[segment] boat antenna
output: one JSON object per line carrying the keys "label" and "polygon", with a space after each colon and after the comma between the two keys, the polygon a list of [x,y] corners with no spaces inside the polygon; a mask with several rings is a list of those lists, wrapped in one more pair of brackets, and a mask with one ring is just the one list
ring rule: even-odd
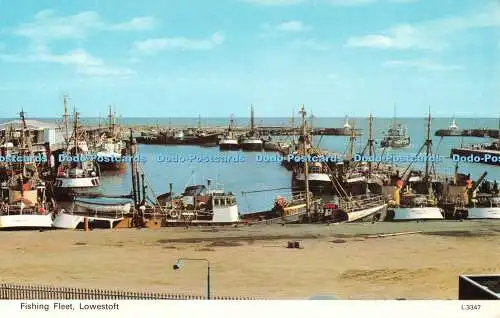
{"label": "boat antenna", "polygon": [[[310,204],[309,189],[308,160],[304,160],[304,168],[305,186],[306,196],[305,194],[306,202],[306,210],[309,216],[310,212]],[[299,114],[301,114],[302,120],[302,138],[304,150],[304,155],[306,155],[307,132],[306,129],[306,112],[304,108],[304,105],[302,105]]]}

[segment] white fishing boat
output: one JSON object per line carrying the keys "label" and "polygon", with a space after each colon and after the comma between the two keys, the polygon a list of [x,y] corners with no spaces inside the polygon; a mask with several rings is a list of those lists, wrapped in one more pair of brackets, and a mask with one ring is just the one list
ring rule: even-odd
{"label": "white fishing boat", "polygon": [[500,206],[496,206],[498,207],[487,207],[469,208],[468,210],[467,219],[500,219]]}
{"label": "white fishing boat", "polygon": [[264,147],[264,143],[262,139],[257,135],[257,132],[255,126],[254,113],[254,109],[252,105],[251,108],[251,117],[250,130],[247,136],[242,137],[240,144],[241,145],[241,149],[245,151],[262,151]]}
{"label": "white fishing boat", "polygon": [[[332,181],[326,163],[314,162],[308,166],[309,172],[308,174],[309,186],[310,191],[314,193],[318,193],[322,192],[327,193],[332,193]],[[297,184],[297,186],[304,190],[305,186],[305,175],[302,167],[300,167],[298,171],[295,175],[294,179]]]}
{"label": "white fishing boat", "polygon": [[219,149],[222,150],[238,150],[240,147],[238,140],[229,136],[224,136],[219,142]]}
{"label": "white fishing boat", "polygon": [[263,150],[263,142],[259,137],[253,136],[250,136],[243,138],[241,144],[241,148],[246,151],[259,151]]}
{"label": "white fishing boat", "polygon": [[394,217],[391,219],[394,221],[401,221],[422,220],[440,220],[444,219],[444,212],[442,208],[436,207],[399,207],[391,209],[394,211]]}
{"label": "white fishing boat", "polygon": [[6,204],[4,203],[0,204],[0,230],[10,230],[33,229],[47,229],[52,228],[52,213],[46,213],[45,209],[34,206],[30,204],[24,204],[22,201],[16,204]]}
{"label": "white fishing boat", "polygon": [[239,222],[239,210],[236,198],[234,194],[230,192],[228,193],[221,189],[210,189],[211,180],[208,180],[208,188],[203,185],[193,185],[186,187],[182,195],[171,200],[167,206],[159,207],[146,207],[143,214],[147,215],[153,213],[153,210],[161,210],[166,217],[165,222],[169,224],[183,223],[204,224],[234,224]]}
{"label": "white fishing boat", "polygon": [[475,197],[472,201],[472,207],[467,208],[467,219],[500,219],[500,196],[496,195],[493,196],[488,194],[482,194],[484,195],[479,195]]}
{"label": "white fishing boat", "polygon": [[78,194],[85,193],[100,186],[100,180],[98,175],[98,171],[92,161],[87,161],[80,164],[81,168],[77,167],[68,167],[60,166],[57,175],[53,184],[53,188],[57,199],[72,197]]}

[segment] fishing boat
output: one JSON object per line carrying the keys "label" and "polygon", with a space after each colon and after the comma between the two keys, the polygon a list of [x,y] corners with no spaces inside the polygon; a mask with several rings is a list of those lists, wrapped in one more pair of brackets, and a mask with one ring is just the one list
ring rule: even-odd
{"label": "fishing boat", "polygon": [[238,150],[240,147],[237,138],[234,138],[233,133],[234,123],[234,119],[231,117],[230,121],[229,126],[225,135],[220,139],[219,144],[219,149],[223,151],[226,150]]}
{"label": "fishing boat", "polygon": [[[53,192],[56,200],[65,200],[70,199],[79,194],[85,194],[100,186],[100,170],[98,165],[92,159],[85,157],[89,154],[84,152],[79,143],[83,139],[80,134],[78,125],[79,113],[74,111],[73,134],[70,139],[68,129],[68,119],[66,101],[65,97],[65,117],[67,148],[65,156],[73,159],[61,162],[57,168],[57,172],[52,185]],[[71,147],[71,140],[73,143],[73,147]]]}
{"label": "fishing boat", "polygon": [[[395,190],[392,194],[390,208],[387,214],[387,221],[436,220],[441,220],[445,218],[445,212],[438,204],[437,193],[443,185],[442,181],[438,180],[435,175],[431,175],[431,164],[428,159],[425,163],[425,171],[423,175],[420,171],[409,170],[411,164],[407,167],[406,178],[397,177],[395,184]],[[417,153],[417,157],[425,146],[426,149],[426,158],[430,158],[432,154],[431,123],[431,116],[429,111],[427,122],[427,136],[425,142]]]}
{"label": "fishing boat", "polygon": [[395,114],[394,118],[390,126],[383,139],[380,143],[381,147],[388,148],[401,148],[406,147],[410,145],[410,138],[408,135],[407,128],[405,125],[397,123]]}
{"label": "fishing boat", "polygon": [[[326,193],[331,194],[333,190],[332,189],[332,181],[329,172],[329,170],[326,163],[318,162],[314,162],[309,165],[308,177],[309,183],[309,188],[311,192],[316,193]],[[294,175],[294,179],[296,187],[303,189],[305,188],[305,174],[303,168],[299,168]]]}
{"label": "fishing boat", "polygon": [[[207,187],[203,185],[194,185],[188,186],[180,197],[172,199],[171,204],[162,208],[166,215],[165,222],[167,225],[184,224],[187,222],[191,224],[222,224],[220,225],[234,224],[239,222],[239,211],[236,196],[230,192],[226,192],[220,188],[210,189],[211,181],[207,180]],[[149,212],[146,208],[145,213]]]}
{"label": "fishing boat", "polygon": [[401,200],[398,207],[395,207],[391,209],[393,212],[393,217],[388,220],[395,221],[427,220],[440,220],[444,219],[444,210],[437,206],[437,202],[430,196],[426,196],[421,194],[409,194],[401,196]]}
{"label": "fishing boat", "polygon": [[310,191],[308,199],[305,192],[297,192],[288,197],[284,196],[277,196],[274,201],[274,205],[270,210],[257,212],[248,213],[241,215],[242,221],[247,224],[283,224],[308,223],[314,220],[321,220],[322,216],[319,213],[322,200],[313,198],[313,195]]}
{"label": "fishing boat", "polygon": [[241,142],[241,146],[242,150],[247,151],[262,151],[263,147],[263,142],[259,137],[255,136],[247,136],[242,138]]}
{"label": "fishing boat", "polygon": [[467,219],[500,219],[500,197],[497,192],[496,194],[481,193],[476,195],[467,211]]}
{"label": "fishing boat", "polygon": [[347,197],[340,197],[337,201],[325,203],[323,207],[324,211],[324,220],[331,222],[347,222],[383,220],[385,217],[387,210],[387,204],[384,197],[381,195],[366,194],[366,195]]}
{"label": "fishing boat", "polygon": [[[96,148],[96,163],[98,164],[101,171],[110,170],[123,170],[126,166],[125,158],[126,148],[124,141],[119,138],[119,133],[116,128],[116,117],[112,110],[111,106],[109,106],[108,121],[108,131],[101,136]],[[88,151],[82,150],[85,154]]]}
{"label": "fishing boat", "polygon": [[[309,164],[308,160],[304,160],[294,165],[294,169],[301,166],[303,172],[304,180],[303,185],[305,190],[298,193],[292,193],[292,197],[287,199],[282,196],[277,196],[272,209],[268,211],[263,211],[245,214],[241,217],[245,222],[255,224],[263,223],[267,224],[278,223],[284,224],[289,223],[309,223],[321,221],[323,219],[321,206],[323,201],[319,198],[313,198],[313,194],[310,190],[309,173]],[[299,139],[301,145],[298,151],[304,155],[311,146],[307,137],[308,136],[306,122],[306,114],[303,104],[299,112],[302,116],[301,135]]]}
{"label": "fishing boat", "polygon": [[245,136],[241,137],[240,143],[242,150],[247,151],[262,151],[263,149],[263,141],[257,134],[255,126],[254,111],[253,105],[252,107],[251,105],[250,129],[249,133]]}
{"label": "fishing boat", "polygon": [[174,138],[178,140],[183,140],[184,138],[184,134],[183,130],[179,129],[174,132]]}
{"label": "fishing boat", "polygon": [[38,173],[37,164],[33,159],[33,155],[29,133],[26,142],[26,121],[22,110],[20,114],[21,120],[21,139],[16,156],[22,156],[23,160],[20,162],[11,163],[6,169],[0,178],[1,183],[0,224],[0,230],[27,229],[44,229],[52,227],[52,213],[48,211],[48,207],[46,203],[45,183],[39,178]]}
{"label": "fishing boat", "polygon": [[[332,194],[333,189],[331,175],[327,162],[320,158],[326,158],[322,154],[320,150],[315,148],[311,142],[312,137],[304,119],[302,126],[302,132],[298,139],[298,145],[296,153],[300,159],[298,162],[291,162],[293,174],[292,175],[292,186],[300,190],[310,191],[314,194]],[[306,163],[301,161],[311,161]],[[310,190],[306,190],[307,187]]]}
{"label": "fishing boat", "polygon": [[410,138],[407,134],[407,129],[405,125],[399,124],[393,124],[388,130],[386,134],[380,144],[382,147],[399,148],[406,147],[410,145]]}
{"label": "fishing boat", "polygon": [[498,182],[496,180],[492,182],[485,179],[487,172],[486,170],[475,182],[470,179],[470,175],[459,174],[456,169],[454,180],[447,185],[446,198],[442,204],[447,210],[451,217],[457,219],[500,219],[500,199]]}

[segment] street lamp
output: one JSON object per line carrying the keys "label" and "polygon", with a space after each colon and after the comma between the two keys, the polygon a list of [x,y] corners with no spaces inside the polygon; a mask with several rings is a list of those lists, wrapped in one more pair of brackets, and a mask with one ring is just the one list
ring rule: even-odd
{"label": "street lamp", "polygon": [[200,258],[179,258],[175,264],[173,266],[173,270],[179,270],[184,266],[184,262],[187,261],[202,261],[207,263],[207,299],[211,299],[211,295],[210,276],[210,262],[208,259]]}

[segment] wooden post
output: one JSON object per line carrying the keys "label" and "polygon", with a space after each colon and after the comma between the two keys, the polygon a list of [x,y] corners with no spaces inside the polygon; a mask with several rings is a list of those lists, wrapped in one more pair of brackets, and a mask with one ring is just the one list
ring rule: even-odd
{"label": "wooden post", "polygon": [[88,218],[85,217],[84,220],[84,229],[85,231],[89,231],[89,227]]}

